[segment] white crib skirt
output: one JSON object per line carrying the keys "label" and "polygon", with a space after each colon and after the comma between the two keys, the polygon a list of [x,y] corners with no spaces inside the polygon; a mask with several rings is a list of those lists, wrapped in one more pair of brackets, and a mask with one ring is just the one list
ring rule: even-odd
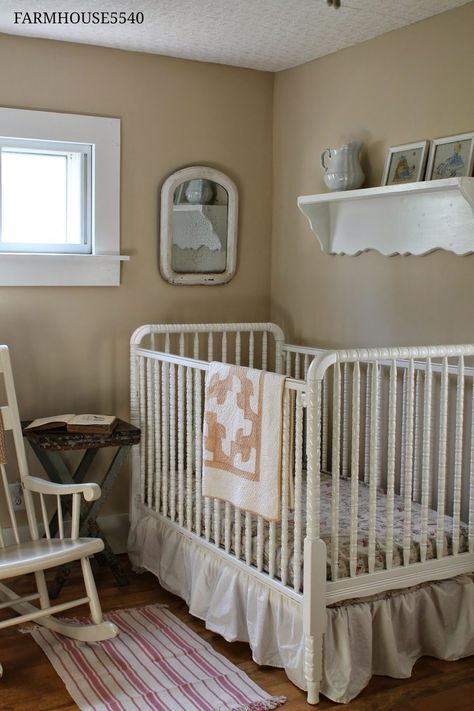
{"label": "white crib skirt", "polygon": [[[327,628],[324,640],[324,668],[321,692],[335,702],[347,703],[361,692],[374,674],[408,679],[417,659],[424,654],[449,661],[474,654],[474,575],[464,575],[450,580],[426,584],[373,599],[340,604],[327,610]],[[207,628],[220,634],[228,641],[241,640],[249,643],[256,664],[284,667],[290,680],[302,689],[306,688],[303,672],[304,649],[301,605],[273,591],[254,578],[210,553],[153,516],[144,515],[129,533],[129,553],[132,564],[137,568],[144,568],[155,574],[163,587],[185,600],[191,613],[205,622]]]}

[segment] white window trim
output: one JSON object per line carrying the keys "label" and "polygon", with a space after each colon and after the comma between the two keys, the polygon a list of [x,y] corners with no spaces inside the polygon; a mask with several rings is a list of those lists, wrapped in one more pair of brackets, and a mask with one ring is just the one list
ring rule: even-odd
{"label": "white window trim", "polygon": [[93,253],[89,255],[73,254],[0,253],[0,285],[9,286],[118,286],[120,282],[120,262],[130,258],[120,255],[120,119],[17,109],[0,108],[0,135],[12,138],[32,138],[39,140],[85,143],[93,146],[95,166],[92,182],[92,212],[93,216],[92,245]]}

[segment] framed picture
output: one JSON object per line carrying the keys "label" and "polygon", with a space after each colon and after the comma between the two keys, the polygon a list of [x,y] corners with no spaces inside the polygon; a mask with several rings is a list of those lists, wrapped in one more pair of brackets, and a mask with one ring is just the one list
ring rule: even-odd
{"label": "framed picture", "polygon": [[393,185],[419,181],[423,179],[423,175],[426,162],[427,154],[428,140],[415,143],[391,147],[388,152],[383,173],[382,185]]}
{"label": "framed picture", "polygon": [[431,142],[430,152],[426,180],[432,180],[455,177],[469,177],[472,175],[474,160],[474,132],[459,135],[436,139]]}

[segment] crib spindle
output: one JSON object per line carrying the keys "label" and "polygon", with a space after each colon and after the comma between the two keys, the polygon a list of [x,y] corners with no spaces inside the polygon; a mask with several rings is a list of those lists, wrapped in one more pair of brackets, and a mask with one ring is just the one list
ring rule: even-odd
{"label": "crib spindle", "polygon": [[[169,392],[170,387],[169,382],[169,363],[163,362],[161,368],[162,383],[161,392],[162,418],[161,422],[162,428],[162,465],[161,470],[162,474],[161,479],[163,493],[162,500],[162,512],[165,512],[164,504],[163,502],[165,497],[164,492],[167,487],[168,474],[170,463],[170,449],[171,441],[173,441],[173,453],[174,451],[174,435],[171,434],[171,414],[169,410],[171,404]],[[171,521],[175,521],[175,508],[170,511]],[[175,478],[173,475],[170,480],[174,482]],[[173,409],[174,407],[174,397],[173,399]],[[173,417],[173,423],[175,418]]]}
{"label": "crib spindle", "polygon": [[234,507],[234,550],[236,558],[239,559],[241,558],[241,511],[238,507]]}
{"label": "crib spindle", "polygon": [[252,559],[252,517],[249,512],[245,512],[245,559],[247,565],[251,565]]}
{"label": "crib spindle", "polygon": [[306,353],[304,356],[304,363],[303,378],[306,379],[309,366],[309,355]]}
{"label": "crib spindle", "polygon": [[446,496],[446,478],[447,456],[447,436],[448,414],[448,390],[449,384],[448,377],[448,359],[444,357],[442,364],[440,402],[438,460],[438,490],[437,513],[437,534],[436,538],[437,558],[442,558],[444,551],[444,523]]}
{"label": "crib spindle", "polygon": [[263,330],[262,337],[262,370],[267,370],[268,358],[268,339],[267,332]]}
{"label": "crib spindle", "polygon": [[387,570],[391,570],[393,563],[393,546],[394,512],[395,474],[396,452],[396,427],[397,405],[397,368],[396,361],[392,360],[390,368],[389,383],[388,422],[387,449],[387,518],[386,541],[386,566]]}
{"label": "crib spindle", "polygon": [[424,391],[423,426],[422,449],[422,462],[421,467],[422,471],[421,494],[421,520],[420,543],[420,561],[425,562],[427,554],[428,520],[428,512],[430,496],[431,447],[431,429],[432,407],[432,367],[431,358],[427,358],[425,368]]}
{"label": "crib spindle", "polygon": [[263,569],[264,545],[264,520],[261,516],[257,516],[257,568],[260,573]]}
{"label": "crib spindle", "polygon": [[193,342],[193,356],[195,359],[199,359],[199,334],[197,331],[194,335]]}
{"label": "crib spindle", "polygon": [[276,574],[276,560],[275,562],[276,554],[276,522],[270,522],[269,527],[269,576],[273,579]]}
{"label": "crib spindle", "polygon": [[328,459],[329,425],[329,385],[328,374],[326,374],[323,379],[322,386],[322,392],[321,415],[317,414],[319,419],[320,415],[322,419],[321,461],[321,466],[324,471],[328,472]]}
{"label": "crib spindle", "polygon": [[414,366],[413,358],[410,358],[407,376],[406,407],[406,428],[405,449],[402,454],[403,458],[404,502],[403,552],[403,561],[404,565],[408,565],[410,561],[412,526],[412,493],[413,471],[414,417],[415,393]]}
{"label": "crib spindle", "polygon": [[406,450],[406,429],[407,407],[407,370],[405,366],[403,369],[402,384],[402,390],[401,411],[402,415],[401,430],[401,455],[402,459],[401,463],[400,482],[400,495],[404,496],[405,487],[404,466],[404,454]]}
{"label": "crib spindle", "polygon": [[195,423],[194,427],[195,457],[195,499],[196,505],[195,512],[195,530],[197,535],[201,536],[202,504],[202,375],[200,369],[195,369],[195,386],[194,397],[195,401],[194,412]]}
{"label": "crib spindle", "polygon": [[154,392],[153,381],[153,361],[148,359],[146,363],[146,391],[147,405],[146,409],[147,425],[146,460],[146,501],[149,508],[153,507],[154,483],[154,469],[153,465],[155,460],[154,451],[155,438],[154,431],[154,399],[151,394]]}
{"label": "crib spindle", "polygon": [[288,528],[289,492],[289,456],[290,450],[289,446],[290,428],[289,418],[290,414],[290,395],[289,390],[285,388],[283,400],[283,415],[282,438],[282,480],[281,503],[281,561],[280,578],[283,584],[286,585],[288,576],[288,560],[289,556],[288,543]]}
{"label": "crib spindle", "polygon": [[145,365],[144,361],[141,357],[139,360],[139,372],[138,376],[139,388],[139,419],[143,435],[140,441],[140,502],[145,504],[146,494],[146,441],[147,437],[146,426],[146,396],[145,373]]}
{"label": "crib spindle", "polygon": [[295,415],[294,450],[295,454],[294,461],[294,473],[295,479],[294,484],[295,488],[294,537],[293,572],[294,586],[294,590],[299,592],[301,587],[301,573],[302,541],[303,537],[302,526],[302,481],[303,465],[302,461],[303,443],[303,414],[302,397],[301,392],[296,392]]}
{"label": "crib spindle", "polygon": [[421,427],[422,387],[422,371],[418,369],[415,372],[415,390],[414,413],[414,421],[413,466],[413,474],[412,491],[413,501],[420,502],[420,488],[421,484],[420,475],[420,465],[421,455],[420,451]]}
{"label": "crib spindle", "polygon": [[366,371],[366,382],[365,405],[365,439],[364,462],[364,483],[369,484],[370,453],[371,414],[371,398],[372,376],[372,365],[367,362]]}
{"label": "crib spindle", "polygon": [[453,555],[457,555],[459,551],[459,541],[461,514],[461,498],[462,476],[463,454],[464,411],[464,359],[461,355],[458,360],[458,370],[456,400],[455,429],[454,477],[453,498],[452,541],[452,551]]}
{"label": "crib spindle", "polygon": [[332,581],[337,580],[338,576],[339,540],[339,524],[340,454],[341,422],[341,370],[339,362],[334,365],[333,398],[332,455],[332,475],[331,479],[332,483],[331,508],[331,569]]}
{"label": "crib spindle", "polygon": [[207,359],[209,362],[213,360],[213,333],[209,331],[208,338],[208,342],[207,351],[208,351],[207,355]]}
{"label": "crib spindle", "polygon": [[371,424],[369,458],[369,520],[368,543],[368,565],[369,573],[373,573],[375,568],[376,517],[377,515],[377,493],[378,449],[379,423],[377,417],[379,394],[379,379],[378,374],[379,366],[376,360],[371,369],[371,383],[370,418]]}
{"label": "crib spindle", "polygon": [[208,497],[204,497],[204,523],[205,539],[208,543],[210,541],[211,533],[211,499]]}
{"label": "crib spindle", "polygon": [[179,336],[179,354],[182,356],[186,355],[185,354],[185,335],[182,331]]}
{"label": "crib spindle", "polygon": [[350,405],[349,398],[349,365],[346,361],[343,366],[342,406],[342,477],[347,479],[349,468],[349,409]]}
{"label": "crib spindle", "polygon": [[[155,492],[155,511],[159,511],[161,499],[161,459],[162,455],[161,446],[161,388],[160,365],[159,361],[154,361],[153,365],[154,399],[154,431],[155,435],[154,456],[154,466],[155,478],[154,482]],[[174,506],[174,500],[171,505]]]}
{"label": "crib spindle", "polygon": [[[182,365],[178,366],[177,380],[178,380],[177,388],[178,396],[177,394],[178,428],[177,438],[178,452],[177,456],[178,468],[178,519],[179,525],[183,526],[184,522],[184,436],[185,418],[184,411],[185,405],[184,382],[184,369]],[[170,376],[170,383],[173,400],[174,398],[174,377],[171,381],[171,373]],[[173,472],[173,464],[171,469]]]}
{"label": "crib spindle", "polygon": [[213,524],[214,532],[214,541],[216,546],[220,548],[221,528],[221,503],[219,499],[213,499],[213,518],[214,526]]}
{"label": "crib spindle", "polygon": [[308,470],[307,481],[307,530],[306,534],[309,540],[313,541],[318,539],[320,535],[320,508],[321,486],[321,419],[320,414],[321,410],[322,388],[321,380],[316,382],[310,382],[309,393],[310,402],[315,402],[314,407],[308,409],[307,434],[307,466]]}
{"label": "crib spindle", "polygon": [[241,361],[241,336],[240,331],[237,331],[235,339],[235,363],[236,365],[240,365]]}
{"label": "crib spindle", "polygon": [[301,362],[301,358],[299,353],[295,353],[295,361],[294,374],[294,378],[299,379],[300,379],[300,370],[301,370],[300,366]]}
{"label": "crib spindle", "polygon": [[225,551],[229,554],[231,547],[231,520],[232,512],[231,505],[229,502],[225,502],[224,525],[224,543]]}
{"label": "crib spindle", "polygon": [[192,445],[193,441],[193,378],[192,369],[188,367],[186,369],[186,525],[188,530],[192,530],[192,514],[193,496],[192,487],[193,465],[193,449]]}
{"label": "crib spindle", "polygon": [[228,362],[227,361],[227,334],[225,331],[222,334],[221,349],[221,361],[224,363]]}
{"label": "crib spindle", "polygon": [[376,475],[377,487],[380,487],[382,483],[382,439],[381,435],[382,425],[382,400],[383,396],[382,379],[382,374],[383,370],[382,366],[377,367],[378,388],[377,409],[376,413],[377,421],[377,430],[378,434],[377,439],[377,454]]}
{"label": "crib spindle", "polygon": [[249,337],[249,367],[253,368],[254,366],[254,332],[250,330]]}
{"label": "crib spindle", "polygon": [[355,576],[357,572],[357,552],[358,530],[358,503],[359,481],[359,448],[360,426],[360,369],[359,362],[356,360],[353,370],[352,395],[352,429],[351,452],[351,513],[350,546],[350,573],[351,577]]}

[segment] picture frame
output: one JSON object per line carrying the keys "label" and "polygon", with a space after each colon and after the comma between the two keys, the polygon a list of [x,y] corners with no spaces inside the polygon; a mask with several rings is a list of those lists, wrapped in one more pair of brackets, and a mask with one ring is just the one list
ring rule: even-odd
{"label": "picture frame", "polygon": [[390,147],[388,151],[383,174],[382,185],[395,185],[415,182],[423,180],[424,171],[427,159],[428,145],[428,140],[424,140],[418,142]]}
{"label": "picture frame", "polygon": [[433,180],[450,178],[455,177],[468,177],[472,176],[474,163],[474,132],[462,134],[431,140],[431,143],[426,178],[428,180]]}

